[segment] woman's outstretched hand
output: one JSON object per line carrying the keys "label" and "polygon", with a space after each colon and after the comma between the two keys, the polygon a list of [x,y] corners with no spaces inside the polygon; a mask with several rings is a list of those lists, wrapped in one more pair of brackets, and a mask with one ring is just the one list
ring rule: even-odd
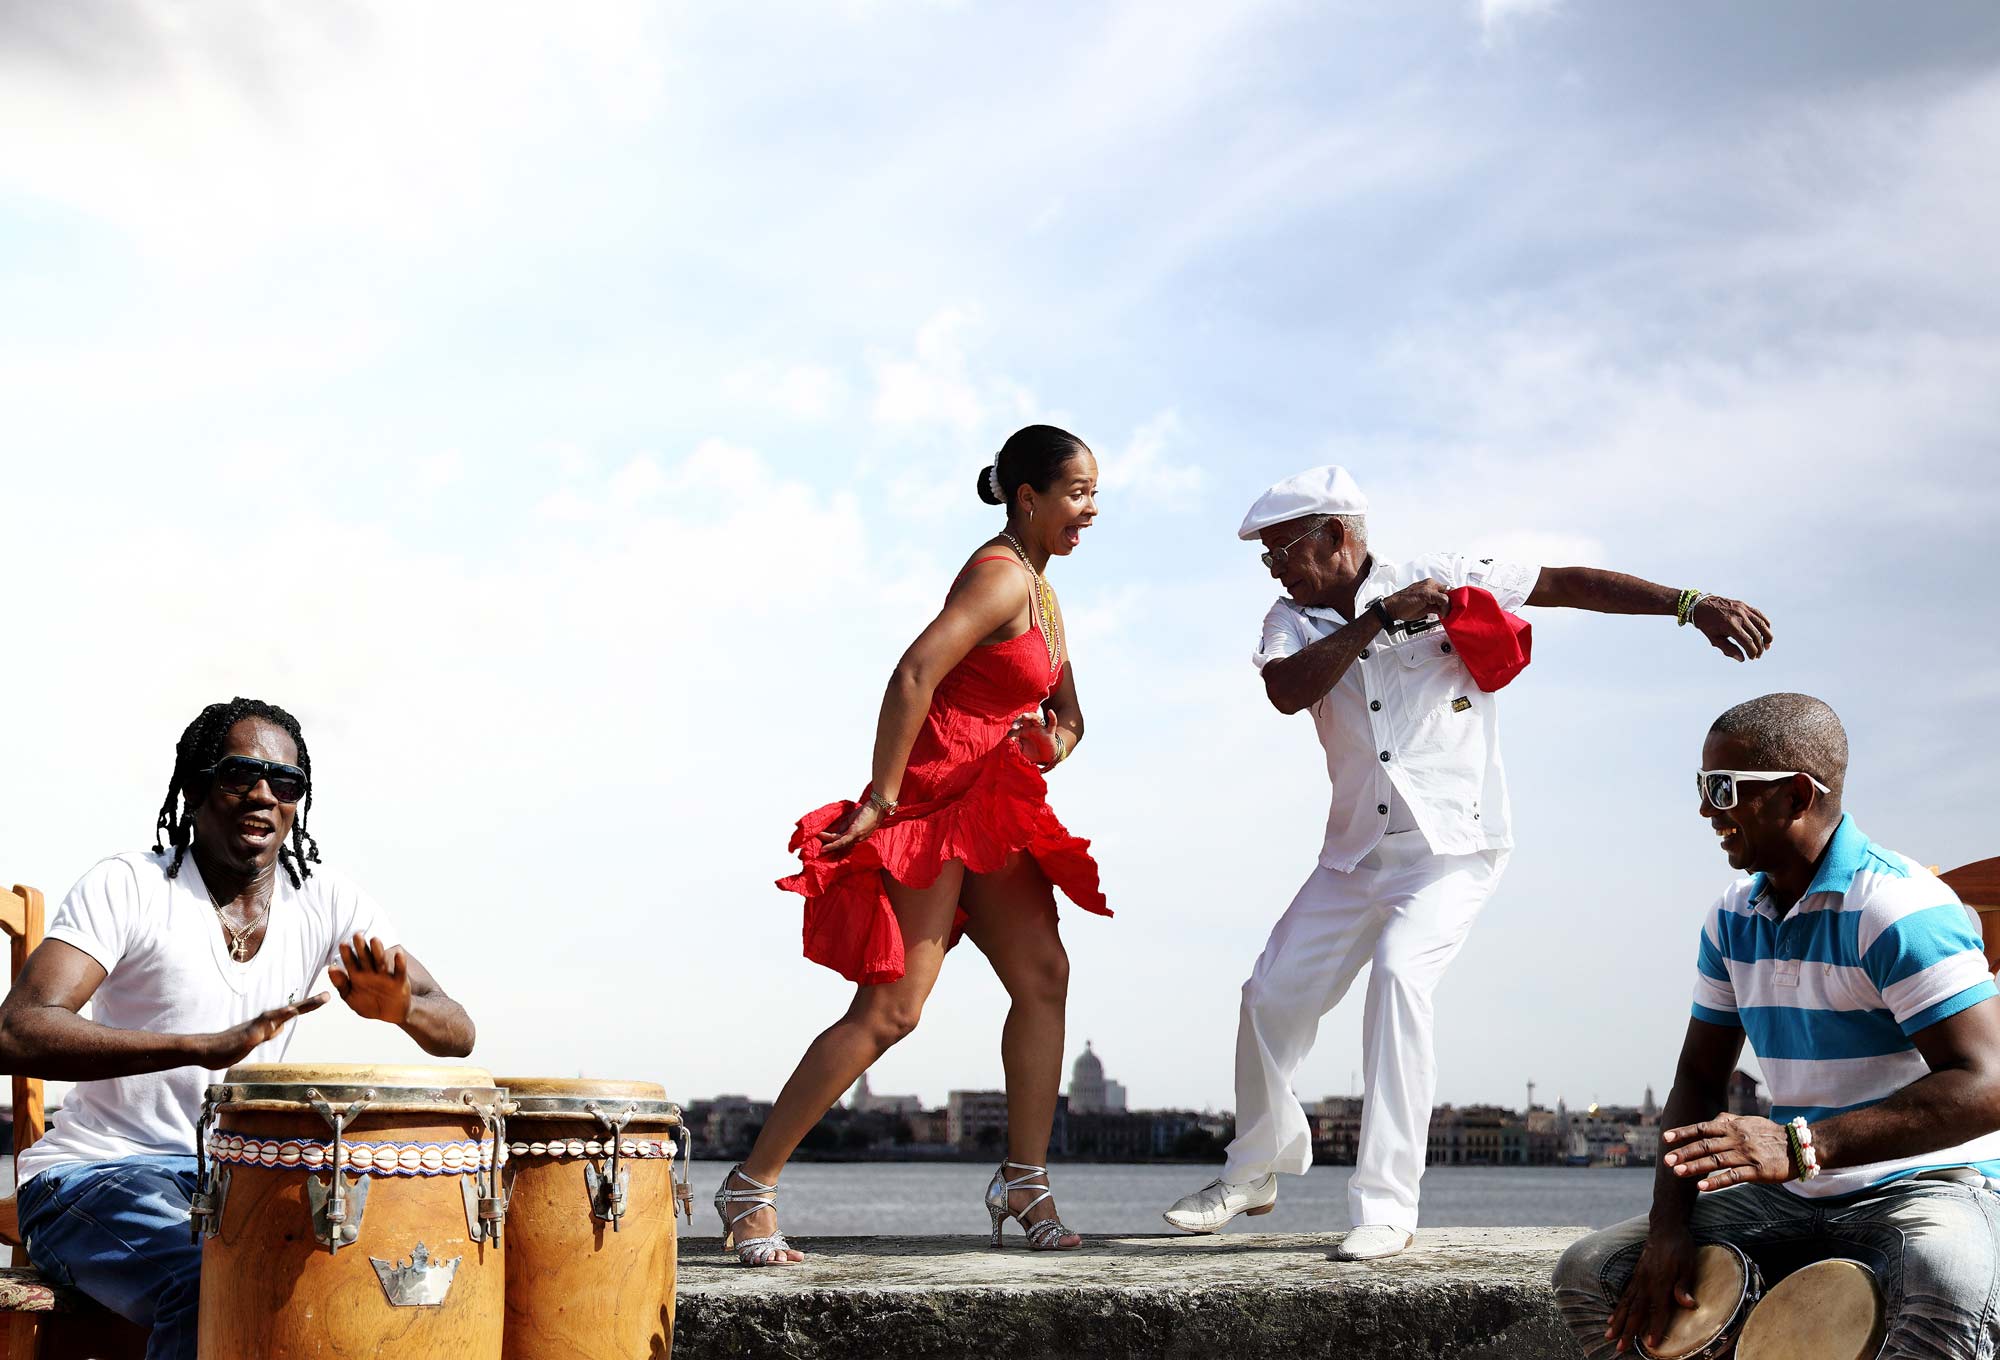
{"label": "woman's outstretched hand", "polygon": [[874,802],[863,802],[851,810],[826,830],[817,833],[821,842],[821,856],[828,858],[838,858],[872,834],[881,825],[884,814]]}

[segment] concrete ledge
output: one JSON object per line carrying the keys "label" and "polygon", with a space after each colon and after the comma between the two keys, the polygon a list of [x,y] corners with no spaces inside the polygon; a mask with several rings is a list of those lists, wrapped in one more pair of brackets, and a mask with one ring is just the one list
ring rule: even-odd
{"label": "concrete ledge", "polygon": [[1548,1279],[1561,1251],[1585,1229],[1426,1230],[1403,1256],[1379,1263],[1337,1263],[1326,1259],[1338,1236],[1221,1235],[1090,1238],[1079,1252],[1029,1253],[1016,1232],[997,1253],[980,1238],[824,1238],[799,1241],[809,1260],[791,1267],[741,1268],[714,1237],[681,1241],[675,1354],[681,1360],[778,1355],[814,1360],[878,1357],[1082,1357],[1093,1360],[1320,1356],[1338,1360],[1571,1360],[1580,1355],[1556,1315]]}

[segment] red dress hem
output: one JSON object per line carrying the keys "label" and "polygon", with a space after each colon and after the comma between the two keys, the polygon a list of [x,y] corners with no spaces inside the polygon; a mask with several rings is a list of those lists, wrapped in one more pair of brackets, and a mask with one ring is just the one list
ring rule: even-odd
{"label": "red dress hem", "polygon": [[[918,890],[932,885],[948,863],[961,860],[971,874],[995,872],[1019,851],[1030,854],[1053,885],[1077,905],[1095,914],[1111,916],[1086,839],[1070,834],[1046,803],[1047,781],[1012,740],[1003,740],[978,761],[972,782],[953,797],[899,806],[872,835],[835,860],[821,856],[818,835],[857,806],[847,799],[817,809],[798,821],[788,847],[802,859],[799,872],[776,881],[779,887],[806,897],[802,939],[806,956],[858,984],[873,985],[901,979],[907,967],[903,942],[882,875]],[[951,939],[954,944],[967,919],[959,912]]]}

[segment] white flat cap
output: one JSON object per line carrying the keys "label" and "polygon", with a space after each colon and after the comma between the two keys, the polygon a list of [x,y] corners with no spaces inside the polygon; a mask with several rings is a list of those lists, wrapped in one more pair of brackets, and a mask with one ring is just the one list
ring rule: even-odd
{"label": "white flat cap", "polygon": [[1251,506],[1239,531],[1239,538],[1250,541],[1271,526],[1313,515],[1366,515],[1367,499],[1348,472],[1340,466],[1328,465],[1301,472],[1272,486]]}

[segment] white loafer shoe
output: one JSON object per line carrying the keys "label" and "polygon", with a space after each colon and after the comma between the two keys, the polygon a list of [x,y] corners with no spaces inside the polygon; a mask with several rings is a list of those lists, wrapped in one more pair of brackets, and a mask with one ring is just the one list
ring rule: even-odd
{"label": "white loafer shoe", "polygon": [[1276,1205],[1276,1173],[1268,1173],[1254,1182],[1238,1184],[1218,1179],[1177,1201],[1163,1216],[1170,1226],[1187,1233],[1215,1233],[1240,1214],[1259,1216],[1270,1213]]}
{"label": "white loafer shoe", "polygon": [[1355,1227],[1344,1237],[1332,1255],[1333,1260],[1361,1261],[1380,1259],[1400,1254],[1413,1243],[1413,1233],[1389,1225],[1367,1224]]}

